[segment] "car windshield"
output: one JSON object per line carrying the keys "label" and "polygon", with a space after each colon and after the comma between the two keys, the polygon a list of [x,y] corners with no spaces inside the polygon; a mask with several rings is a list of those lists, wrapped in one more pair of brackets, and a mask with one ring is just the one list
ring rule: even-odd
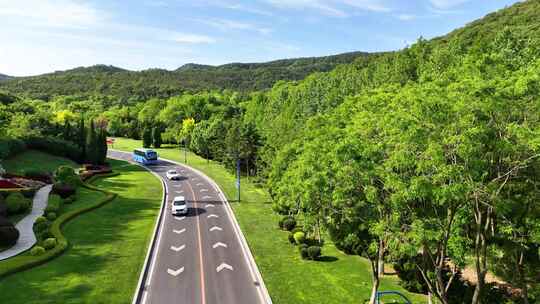
{"label": "car windshield", "polygon": [[182,206],[186,204],[185,201],[175,201],[172,203],[176,206]]}

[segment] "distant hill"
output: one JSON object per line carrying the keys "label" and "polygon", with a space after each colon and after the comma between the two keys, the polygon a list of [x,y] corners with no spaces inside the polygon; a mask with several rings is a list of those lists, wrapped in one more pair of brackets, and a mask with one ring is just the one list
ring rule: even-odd
{"label": "distant hill", "polygon": [[0,74],[0,81],[2,81],[7,80],[12,78],[13,77],[4,74]]}
{"label": "distant hill", "polygon": [[292,81],[304,79],[308,75],[315,72],[323,72],[330,71],[338,65],[351,63],[359,57],[364,57],[370,54],[362,52],[353,52],[330,56],[278,60],[264,63],[233,63],[217,66],[203,65],[191,63],[184,65],[173,71],[161,69],[150,69],[138,72],[127,70],[113,66],[99,65],[88,67],[83,67],[36,76],[28,77],[19,77],[15,79],[2,82],[0,88],[14,94],[46,99],[54,95],[84,95],[101,94],[112,95],[127,99],[143,100],[153,97],[167,97],[185,91],[219,90],[226,89],[242,91],[250,91],[270,88],[275,83],[280,80]]}

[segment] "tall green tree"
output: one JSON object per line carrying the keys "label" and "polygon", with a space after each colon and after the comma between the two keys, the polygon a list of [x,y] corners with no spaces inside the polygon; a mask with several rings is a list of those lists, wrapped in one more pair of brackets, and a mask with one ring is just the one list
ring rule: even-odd
{"label": "tall green tree", "polygon": [[152,131],[150,127],[146,126],[144,127],[143,128],[143,135],[142,133],[143,147],[146,148],[150,148],[152,144]]}
{"label": "tall green tree", "polygon": [[152,130],[152,131],[153,146],[156,148],[160,148],[162,144],[161,129],[160,127],[154,127]]}

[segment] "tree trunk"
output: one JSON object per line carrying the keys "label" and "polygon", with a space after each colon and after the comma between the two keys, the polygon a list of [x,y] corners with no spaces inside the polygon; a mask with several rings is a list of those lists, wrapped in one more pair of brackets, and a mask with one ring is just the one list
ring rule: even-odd
{"label": "tree trunk", "polygon": [[384,276],[384,259],[379,259],[378,264],[378,273],[380,277]]}
{"label": "tree trunk", "polygon": [[477,279],[477,284],[476,284],[472,300],[472,304],[477,304],[481,303],[481,294],[484,287],[487,270],[487,236],[490,227],[491,211],[491,206],[484,212],[481,208],[480,204],[477,200],[475,208],[476,235],[475,238],[475,264]]}
{"label": "tree trunk", "polygon": [[524,254],[523,250],[520,250],[518,259],[517,260],[517,268],[520,285],[521,285],[523,302],[525,304],[529,304],[528,297],[528,289],[524,273]]}
{"label": "tree trunk", "polygon": [[379,278],[374,276],[373,279],[373,285],[370,298],[370,304],[376,304],[376,299],[379,285],[380,281]]}

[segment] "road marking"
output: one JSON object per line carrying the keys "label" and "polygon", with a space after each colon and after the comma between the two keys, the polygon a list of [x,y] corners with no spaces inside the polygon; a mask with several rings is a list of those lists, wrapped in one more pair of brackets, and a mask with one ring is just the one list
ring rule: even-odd
{"label": "road marking", "polygon": [[[204,271],[203,254],[202,249],[201,232],[199,214],[198,208],[195,208],[196,219],[197,225],[197,232],[199,252],[199,265],[200,269],[199,271],[200,275],[201,297],[201,304],[206,304],[206,293],[205,280]],[[194,192],[192,186],[188,183],[188,187],[191,193],[194,200],[196,199],[195,193]],[[194,204],[196,207],[198,204],[196,201]]]}
{"label": "road marking", "polygon": [[208,189],[201,189],[200,192],[208,192]]}
{"label": "road marking", "polygon": [[180,184],[174,184],[173,187],[177,187],[178,188],[183,186]]}
{"label": "road marking", "polygon": [[196,186],[201,186],[205,184],[202,183],[197,183]]}
{"label": "road marking", "polygon": [[176,220],[181,221],[185,219],[185,216],[179,217],[174,216],[173,218]]}
{"label": "road marking", "polygon": [[235,270],[233,268],[233,267],[225,263],[221,263],[217,268],[216,266],[216,272],[218,272],[218,274],[221,270],[226,269],[227,269],[231,271]]}
{"label": "road marking", "polygon": [[203,196],[202,199],[210,199],[213,197],[209,196]]}
{"label": "road marking", "polygon": [[225,244],[220,242],[216,242],[218,243],[215,243],[212,247],[215,249],[219,247],[223,247],[225,248],[229,247]]}
{"label": "road marking", "polygon": [[211,231],[211,232],[216,230],[220,231],[224,230],[222,228],[217,226],[214,226],[210,228],[209,231]]}
{"label": "road marking", "polygon": [[173,228],[173,232],[177,234],[180,234],[185,232],[186,230],[186,228],[184,228],[180,230],[174,230]]}
{"label": "road marking", "polygon": [[184,267],[181,267],[181,268],[177,270],[173,270],[169,268],[167,269],[167,273],[171,275],[176,277],[177,276],[183,272],[184,271]]}
{"label": "road marking", "polygon": [[205,208],[215,207],[215,205],[213,204],[207,204],[206,203]]}
{"label": "road marking", "polygon": [[181,194],[185,192],[182,190],[178,191],[174,191],[176,192],[174,193]]}
{"label": "road marking", "polygon": [[211,214],[206,217],[208,218],[219,218],[219,216],[215,214]]}
{"label": "road marking", "polygon": [[185,247],[185,244],[184,244],[179,247],[171,246],[170,249],[176,252],[178,252],[184,249],[185,249],[186,245]]}
{"label": "road marking", "polygon": [[198,177],[195,177],[191,179],[195,181],[198,180],[200,179]]}

